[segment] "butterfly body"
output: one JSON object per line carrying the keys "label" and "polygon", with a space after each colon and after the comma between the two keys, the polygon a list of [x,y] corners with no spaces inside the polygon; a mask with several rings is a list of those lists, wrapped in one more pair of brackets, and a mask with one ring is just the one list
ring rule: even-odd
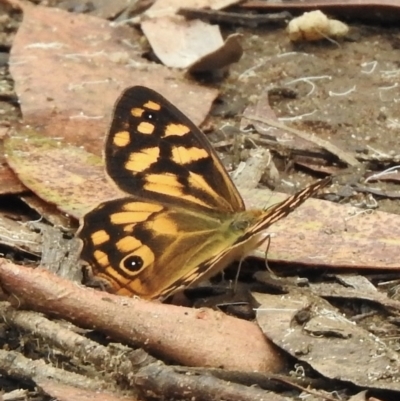
{"label": "butterfly body", "polygon": [[129,296],[136,295],[148,299],[162,299],[175,292],[210,277],[233,261],[241,258],[262,242],[262,232],[269,226],[292,211],[329,181],[320,181],[267,210],[245,210],[243,200],[204,134],[176,108],[160,95],[150,89],[142,87],[134,87],[126,90],[117,102],[105,147],[106,172],[119,188],[130,195],[124,198],[111,200],[100,205],[87,214],[82,221],[79,236],[83,242],[81,257],[91,265],[94,276],[112,292]]}

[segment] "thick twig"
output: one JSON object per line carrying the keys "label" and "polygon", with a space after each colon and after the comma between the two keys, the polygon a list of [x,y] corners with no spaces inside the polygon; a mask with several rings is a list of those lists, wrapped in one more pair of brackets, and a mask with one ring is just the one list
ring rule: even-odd
{"label": "thick twig", "polygon": [[27,381],[34,381],[47,380],[51,378],[61,383],[85,389],[90,389],[94,390],[104,388],[104,382],[82,376],[78,374],[53,367],[49,365],[43,360],[32,360],[24,357],[23,355],[13,351],[0,350],[0,372],[4,375],[10,376],[17,379]]}
{"label": "thick twig", "polygon": [[18,311],[13,308],[7,303],[0,303],[0,316],[8,325],[12,325],[36,337],[43,339],[47,345],[55,347],[62,350],[65,355],[80,360],[82,365],[89,363],[93,364],[98,371],[109,373],[112,377],[118,380],[122,378],[126,379],[136,370],[143,366],[155,361],[151,356],[141,349],[135,351],[127,347],[120,344],[111,344],[104,346],[77,333],[54,321],[49,320],[44,316],[36,312],[28,311]]}
{"label": "thick twig", "polygon": [[285,11],[272,14],[262,14],[246,13],[240,12],[238,13],[207,9],[189,8],[180,8],[176,14],[184,16],[189,19],[199,19],[208,21],[212,23],[225,23],[253,27],[261,25],[279,25],[281,26],[286,25],[287,21],[292,18],[291,14]]}
{"label": "thick twig", "polygon": [[284,359],[265,338],[259,328],[253,323],[235,318],[207,309],[198,310],[136,299],[116,296],[80,286],[58,277],[41,268],[31,269],[0,260],[0,277],[2,288],[12,295],[9,299],[31,309],[69,320],[81,327],[97,329],[117,340],[126,343],[144,347],[149,351],[164,358],[189,366],[205,366],[224,367],[232,370],[275,372],[283,367]]}
{"label": "thick twig", "polygon": [[249,387],[234,383],[228,383],[225,381],[209,375],[191,375],[178,373],[173,367],[168,367],[164,365],[158,365],[154,364],[142,369],[136,376],[135,383],[141,390],[144,396],[153,396],[155,394],[164,399],[177,399],[214,400],[247,401],[254,400],[283,401],[287,398],[271,393],[256,387]]}

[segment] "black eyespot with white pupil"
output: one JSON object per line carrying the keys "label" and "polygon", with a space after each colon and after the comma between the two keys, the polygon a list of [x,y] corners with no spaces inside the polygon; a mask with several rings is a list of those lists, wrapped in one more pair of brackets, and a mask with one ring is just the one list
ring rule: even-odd
{"label": "black eyespot with white pupil", "polygon": [[144,263],[142,258],[141,257],[136,255],[134,255],[127,257],[123,262],[124,268],[132,272],[135,272],[141,269],[142,268]]}

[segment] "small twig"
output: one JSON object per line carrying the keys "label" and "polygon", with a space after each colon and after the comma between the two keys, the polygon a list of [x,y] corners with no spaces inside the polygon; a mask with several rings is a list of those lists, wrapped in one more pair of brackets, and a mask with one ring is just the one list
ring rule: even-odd
{"label": "small twig", "polygon": [[378,173],[374,174],[370,176],[365,179],[365,183],[366,183],[373,180],[378,180],[383,176],[391,174],[396,174],[400,167],[398,164],[397,166],[393,166],[385,170]]}
{"label": "small twig", "polygon": [[384,191],[380,189],[371,188],[367,187],[357,184],[356,184],[352,187],[359,192],[368,193],[385,198],[394,199],[400,199],[400,191],[396,191],[392,192]]}
{"label": "small twig", "polygon": [[267,14],[237,13],[206,9],[186,8],[183,7],[178,10],[177,14],[185,17],[189,19],[199,19],[206,20],[213,23],[226,23],[244,26],[248,26],[253,27],[261,25],[266,25],[277,24],[281,25],[286,24],[288,20],[292,18],[291,14],[285,11],[283,12],[271,14]]}
{"label": "small twig", "polygon": [[20,380],[32,381],[37,382],[43,380],[47,380],[50,378],[59,382],[79,388],[98,390],[106,387],[104,381],[89,378],[73,372],[67,372],[66,370],[53,367],[47,364],[42,360],[33,360],[25,357],[20,353],[13,351],[0,350],[0,372],[7,372],[7,375]]}
{"label": "small twig", "polygon": [[14,326],[30,334],[43,340],[47,344],[62,350],[65,355],[72,356],[81,361],[82,365],[89,363],[93,364],[98,371],[104,371],[115,377],[128,379],[133,372],[143,366],[155,361],[155,359],[142,350],[133,350],[120,344],[111,344],[105,346],[86,338],[61,324],[50,320],[44,316],[36,312],[30,311],[18,311],[9,306],[5,303],[0,303],[0,314],[4,322]]}

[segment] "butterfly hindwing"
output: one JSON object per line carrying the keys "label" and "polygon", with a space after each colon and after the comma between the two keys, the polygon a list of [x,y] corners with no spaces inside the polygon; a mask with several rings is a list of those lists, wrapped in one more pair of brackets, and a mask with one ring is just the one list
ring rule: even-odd
{"label": "butterfly hindwing", "polygon": [[146,87],[136,86],[125,90],[117,102],[112,123],[106,141],[105,152],[106,170],[117,186],[125,192],[138,197],[168,203],[185,203],[202,208],[231,212],[243,210],[244,206],[242,199],[221,162],[206,137],[184,114],[158,93]]}
{"label": "butterfly hindwing", "polygon": [[178,290],[177,281],[182,281],[188,285],[196,281],[210,270],[207,261],[211,255],[218,255],[235,243],[240,232],[229,227],[233,216],[212,212],[206,214],[176,206],[174,207],[127,198],[106,201],[85,216],[79,235],[83,242],[81,258],[90,264],[94,276],[106,283],[110,290],[121,295],[136,295],[146,298],[155,298],[164,297]]}

